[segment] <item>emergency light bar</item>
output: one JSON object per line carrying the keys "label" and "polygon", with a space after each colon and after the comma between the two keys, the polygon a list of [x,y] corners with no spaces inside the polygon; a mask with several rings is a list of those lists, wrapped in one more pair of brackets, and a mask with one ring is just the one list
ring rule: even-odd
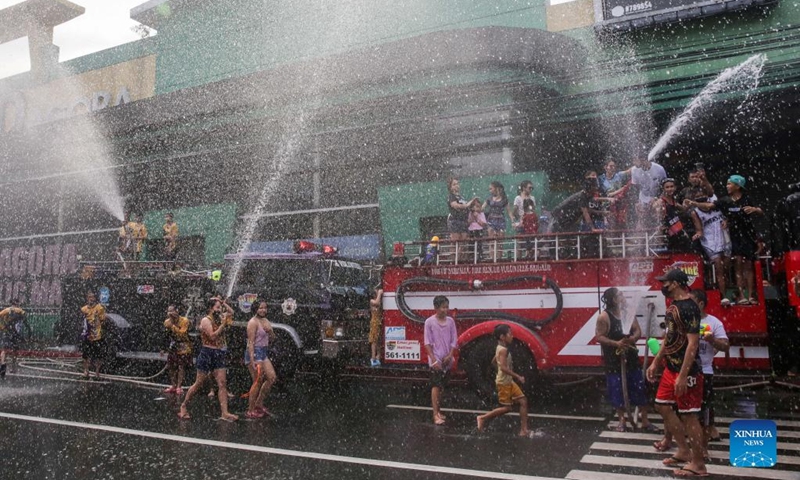
{"label": "emergency light bar", "polygon": [[334,255],[339,251],[336,247],[329,245],[319,245],[310,241],[305,240],[301,240],[294,243],[294,252],[299,254],[301,253],[320,252],[327,255]]}

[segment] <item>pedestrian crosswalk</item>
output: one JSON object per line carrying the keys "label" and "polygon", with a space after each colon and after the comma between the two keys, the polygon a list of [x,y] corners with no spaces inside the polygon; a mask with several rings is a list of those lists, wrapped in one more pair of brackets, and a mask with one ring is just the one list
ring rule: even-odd
{"label": "pedestrian crosswalk", "polygon": [[[611,429],[617,426],[616,420],[608,424],[610,429],[601,432],[595,442],[591,444],[589,450],[580,460],[580,467],[569,472],[566,478],[573,480],[630,480],[648,478],[676,478],[672,473],[675,467],[666,466],[661,462],[670,452],[657,452],[652,444],[663,437],[659,434],[632,432],[618,432]],[[709,444],[709,455],[711,462],[707,463],[708,473],[715,479],[725,478],[734,480],[759,479],[788,480],[800,480],[800,421],[788,419],[774,419],[778,428],[778,464],[772,468],[741,468],[730,466],[729,457],[729,442],[727,438],[730,423],[737,419],[730,417],[718,417],[715,422],[723,440]],[[661,418],[650,414],[654,425],[663,429],[663,425],[654,422]]]}

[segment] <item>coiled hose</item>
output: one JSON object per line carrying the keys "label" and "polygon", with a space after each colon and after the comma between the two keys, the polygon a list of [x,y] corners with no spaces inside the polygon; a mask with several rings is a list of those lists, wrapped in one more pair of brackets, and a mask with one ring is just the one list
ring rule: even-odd
{"label": "coiled hose", "polygon": [[505,320],[523,325],[531,329],[540,329],[558,318],[563,308],[563,295],[557,283],[552,279],[545,276],[531,275],[513,277],[497,280],[480,281],[476,280],[471,281],[447,279],[430,277],[415,277],[402,281],[396,291],[396,300],[399,310],[410,320],[419,323],[424,323],[426,319],[413,311],[405,301],[405,293],[411,290],[413,285],[420,284],[464,288],[472,290],[482,290],[500,286],[524,282],[530,282],[539,283],[552,290],[556,297],[556,306],[554,312],[542,319],[531,319],[500,311],[481,310],[459,313],[458,318],[462,320]]}

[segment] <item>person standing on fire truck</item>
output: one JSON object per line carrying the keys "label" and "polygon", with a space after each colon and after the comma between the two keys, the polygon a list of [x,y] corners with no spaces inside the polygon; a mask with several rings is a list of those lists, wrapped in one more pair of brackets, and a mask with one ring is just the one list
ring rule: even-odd
{"label": "person standing on fire truck", "polygon": [[181,419],[189,419],[188,406],[192,398],[211,375],[215,379],[218,389],[217,394],[221,410],[221,420],[236,421],[239,417],[228,412],[228,402],[226,362],[227,345],[226,340],[226,330],[233,322],[233,310],[228,304],[218,297],[213,297],[207,301],[207,315],[200,321],[200,328],[202,347],[196,361],[197,374],[195,383],[189,389],[177,415]]}
{"label": "person standing on fire truck", "polygon": [[431,398],[433,413],[433,420],[436,425],[441,425],[445,424],[445,418],[440,411],[440,401],[442,392],[448,383],[457,347],[457,331],[454,319],[448,315],[449,305],[449,300],[446,296],[438,295],[433,300],[435,314],[425,321],[424,332],[424,343],[431,372]]}
{"label": "person standing on fire truck", "polygon": [[143,222],[143,218],[140,212],[135,215],[135,221],[131,223],[131,228],[134,244],[133,250],[134,260],[137,261],[141,260],[144,243],[147,239],[148,235],[147,229]]}
{"label": "person standing on fire truck", "polygon": [[737,288],[737,304],[748,305],[758,303],[755,287],[755,277],[753,263],[757,258],[758,247],[756,230],[752,219],[753,215],[764,215],[763,209],[754,205],[745,189],[746,181],[744,177],[739,175],[731,175],[728,179],[726,186],[728,196],[722,198],[713,202],[702,202],[688,201],[684,203],[689,207],[696,207],[705,211],[716,209],[722,212],[728,222],[731,240],[731,255],[733,259]]}
{"label": "person standing on fire truck", "polygon": [[[646,372],[648,381],[654,382],[658,371],[662,366],[666,367],[661,378],[655,400],[657,409],[664,419],[665,430],[671,432],[678,447],[675,454],[663,460],[664,465],[675,466],[686,463],[683,467],[673,471],[676,476],[706,476],[707,472],[703,454],[703,432],[698,416],[701,410],[703,397],[703,375],[698,358],[699,346],[700,310],[688,293],[688,276],[682,270],[674,269],[655,279],[663,283],[661,290],[665,297],[672,300],[665,313],[666,333],[661,348]],[[678,416],[672,408],[677,405]]]}

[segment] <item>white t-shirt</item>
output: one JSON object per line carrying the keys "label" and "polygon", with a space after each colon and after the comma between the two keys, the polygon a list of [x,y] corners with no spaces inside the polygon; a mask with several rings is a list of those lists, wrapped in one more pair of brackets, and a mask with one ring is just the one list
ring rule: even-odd
{"label": "white t-shirt", "polygon": [[[705,212],[698,208],[695,211],[701,221],[703,228],[703,236],[700,243],[709,255],[718,254],[726,250],[728,241],[725,234],[722,224],[724,217],[722,213],[718,210],[713,210],[709,212]],[[709,204],[715,202],[717,199],[716,195],[712,195],[708,200]]]}
{"label": "white t-shirt", "polygon": [[631,183],[640,187],[639,196],[639,203],[648,204],[654,199],[659,196],[660,191],[661,181],[667,177],[665,169],[657,163],[651,162],[649,169],[645,170],[639,167],[633,167],[631,170]]}
{"label": "white t-shirt", "polygon": [[[713,359],[716,352],[711,342],[706,341],[701,338],[699,345],[699,356],[703,372],[705,374],[713,375]],[[722,323],[719,319],[712,315],[707,315],[701,319],[700,323],[709,325],[711,329],[713,339],[728,339],[726,332]]]}
{"label": "white t-shirt", "polygon": [[[514,210],[516,218],[515,221],[517,222],[521,221],[524,215],[524,200],[521,195],[517,195],[514,200],[513,204],[514,206]],[[536,208],[536,204],[535,199],[532,194],[530,197],[533,203],[534,209]]]}

